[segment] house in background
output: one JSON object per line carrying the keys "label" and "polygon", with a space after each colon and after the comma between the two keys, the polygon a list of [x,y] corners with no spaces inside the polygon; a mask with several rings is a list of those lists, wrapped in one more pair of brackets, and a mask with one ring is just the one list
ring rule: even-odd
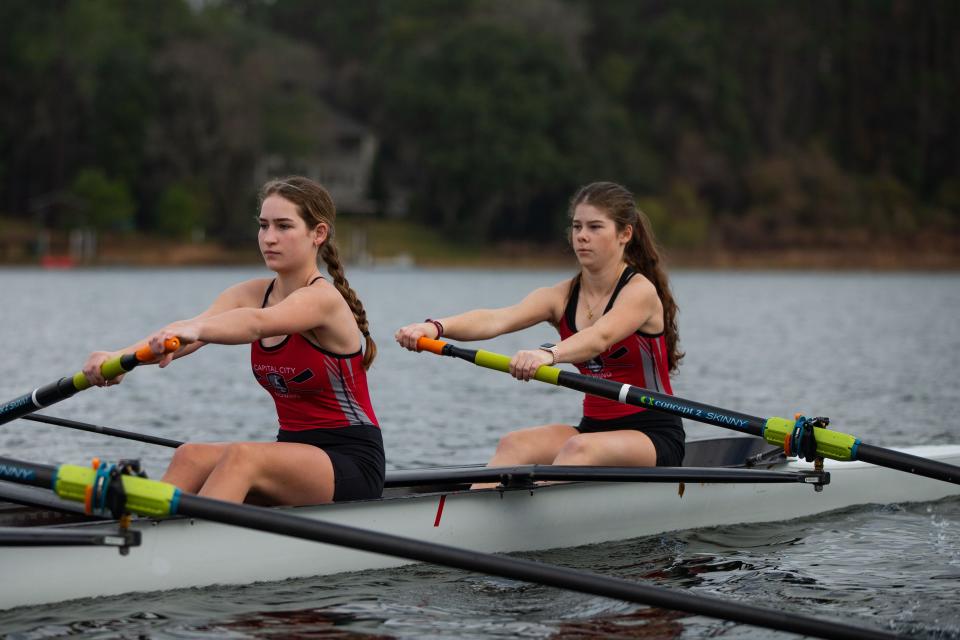
{"label": "house in background", "polygon": [[373,214],[377,207],[375,201],[370,198],[370,183],[379,142],[377,137],[370,129],[349,117],[327,107],[321,122],[317,126],[312,154],[295,157],[288,157],[277,154],[266,156],[258,163],[255,174],[256,184],[260,185],[272,178],[292,174],[299,174],[318,181],[326,187],[335,201],[338,211],[359,214]]}

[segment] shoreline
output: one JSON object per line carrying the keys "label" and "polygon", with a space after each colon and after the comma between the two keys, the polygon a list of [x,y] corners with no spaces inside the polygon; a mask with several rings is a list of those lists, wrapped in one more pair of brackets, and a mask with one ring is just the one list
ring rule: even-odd
{"label": "shoreline", "polygon": [[[667,269],[823,271],[915,271],[960,272],[960,246],[946,238],[936,246],[907,245],[890,241],[869,246],[836,246],[828,248],[747,248],[707,247],[699,249],[663,249],[662,257]],[[341,257],[346,265],[355,266],[438,269],[443,268],[487,269],[552,269],[575,268],[576,261],[571,249],[559,245],[546,246],[521,243],[504,243],[486,246],[460,246],[445,242],[378,242],[370,237],[359,243],[345,233],[340,242]],[[263,265],[255,244],[243,249],[228,247],[216,242],[184,242],[139,236],[103,237],[93,257],[82,260],[65,253],[51,253],[41,257],[24,251],[14,255],[0,253],[0,267],[37,267],[55,269],[113,267],[219,267]]]}
{"label": "shoreline", "polygon": [[[903,252],[835,250],[778,250],[733,251],[729,250],[697,251],[666,251],[663,260],[668,270],[762,271],[805,271],[960,272],[960,255],[941,252]],[[61,255],[44,261],[35,259],[28,260],[0,261],[0,268],[29,268],[56,269],[236,267],[263,265],[259,255],[244,251],[208,247],[192,248],[185,250],[163,251],[108,251],[93,260],[79,261]],[[364,255],[357,258],[344,252],[343,263],[351,267],[365,267],[409,269],[553,269],[576,268],[574,255],[534,253],[526,255],[484,251],[454,258],[448,256],[420,258],[406,253],[393,256],[376,256]]]}

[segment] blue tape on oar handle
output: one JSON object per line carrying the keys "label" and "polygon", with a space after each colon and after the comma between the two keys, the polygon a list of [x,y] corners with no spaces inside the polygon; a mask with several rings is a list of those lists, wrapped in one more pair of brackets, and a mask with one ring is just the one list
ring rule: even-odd
{"label": "blue tape on oar handle", "polygon": [[106,503],[107,495],[112,472],[116,464],[101,462],[96,471],[92,487],[91,510],[95,515],[108,515]]}

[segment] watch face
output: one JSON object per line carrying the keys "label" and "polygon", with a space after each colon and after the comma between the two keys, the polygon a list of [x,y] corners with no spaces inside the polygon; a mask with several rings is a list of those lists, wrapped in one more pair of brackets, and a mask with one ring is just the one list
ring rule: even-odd
{"label": "watch face", "polygon": [[549,349],[555,346],[555,344],[553,343],[544,343],[539,346],[539,348],[544,349]]}

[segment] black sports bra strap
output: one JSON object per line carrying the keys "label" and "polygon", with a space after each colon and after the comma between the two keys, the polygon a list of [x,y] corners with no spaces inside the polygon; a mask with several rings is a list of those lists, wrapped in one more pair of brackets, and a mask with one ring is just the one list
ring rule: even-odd
{"label": "black sports bra strap", "polygon": [[628,264],[622,273],[618,282],[603,312],[605,314],[611,309],[621,289],[625,286],[635,273],[635,271]]}
{"label": "black sports bra strap", "polygon": [[271,281],[266,290],[261,307],[262,308],[266,308],[267,302],[270,295],[272,291],[276,281],[276,279]]}
{"label": "black sports bra strap", "polygon": [[578,303],[580,287],[580,281],[579,276],[572,285],[567,305],[564,311],[564,315],[566,319],[568,327],[570,327],[572,331],[576,331],[576,324],[575,320],[576,308]]}
{"label": "black sports bra strap", "polygon": [[[269,297],[273,289],[277,279],[273,279],[268,286],[265,293],[262,304],[261,303],[261,308],[265,308]],[[323,275],[319,275],[309,282],[307,285],[308,287],[318,280],[323,280]]]}

